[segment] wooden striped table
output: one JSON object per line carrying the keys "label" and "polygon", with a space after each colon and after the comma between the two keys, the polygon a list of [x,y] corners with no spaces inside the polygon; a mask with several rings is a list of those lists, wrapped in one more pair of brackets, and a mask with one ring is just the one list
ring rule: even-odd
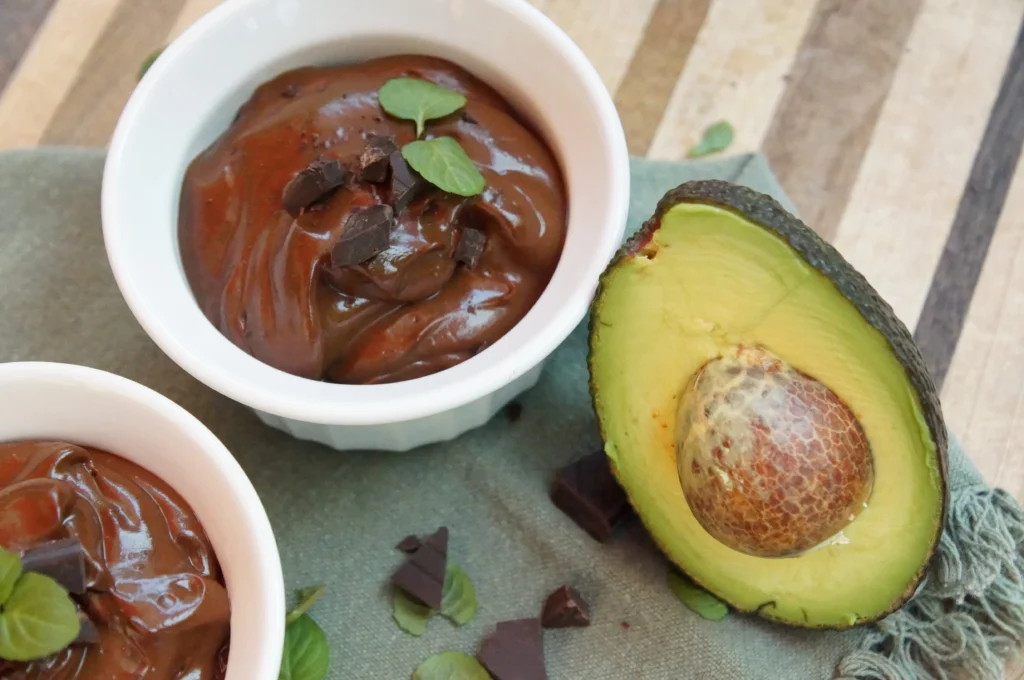
{"label": "wooden striped table", "polygon": [[[1024,131],[1024,4],[1019,0],[534,0],[535,4],[565,29],[595,64],[618,105],[632,153],[658,159],[681,159],[708,124],[723,118],[736,127],[735,151],[763,149],[804,218],[843,252],[884,295],[915,334],[941,387],[947,418],[989,480],[1024,499],[1024,373],[1024,170],[1016,172]],[[145,57],[215,5],[219,0],[0,0],[0,148],[56,144],[105,145]]]}
{"label": "wooden striped table", "polygon": [[[946,416],[987,478],[1024,501],[1024,198],[1024,170],[1016,171],[1024,134],[1023,0],[532,0],[583,48],[614,95],[633,154],[659,159],[681,159],[707,125],[723,118],[736,127],[735,152],[763,149],[804,218],[846,255],[884,295],[915,334],[941,388]],[[148,54],[180,33],[219,0],[0,0],[0,149],[55,144],[104,145],[135,82],[137,68]],[[1020,663],[1007,677],[1024,677]]]}

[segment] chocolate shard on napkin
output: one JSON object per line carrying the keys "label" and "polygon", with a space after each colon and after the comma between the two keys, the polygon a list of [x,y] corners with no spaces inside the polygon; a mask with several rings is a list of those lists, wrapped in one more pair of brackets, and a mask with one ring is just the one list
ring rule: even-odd
{"label": "chocolate shard on napkin", "polygon": [[604,542],[610,539],[617,524],[632,513],[628,498],[611,471],[607,457],[601,449],[559,469],[549,495],[553,503],[598,541]]}
{"label": "chocolate shard on napkin", "polygon": [[485,638],[477,654],[477,658],[495,680],[547,680],[543,648],[543,633],[540,620],[536,618],[529,618],[498,623],[494,632]]}
{"label": "chocolate shard on napkin", "polygon": [[409,535],[404,538],[395,546],[397,550],[407,554],[413,553],[423,545],[421,541],[416,535]]}
{"label": "chocolate shard on napkin", "polygon": [[420,547],[410,555],[391,579],[391,583],[422,604],[435,610],[441,609],[444,582],[446,573],[449,535],[447,527],[442,527],[425,541]]}
{"label": "chocolate shard on napkin", "polygon": [[347,173],[345,169],[337,159],[316,160],[293,177],[284,188],[282,202],[285,210],[294,217],[299,215],[305,209],[344,183]]}
{"label": "chocolate shard on napkin", "polygon": [[67,591],[74,594],[84,594],[87,589],[87,578],[85,568],[85,551],[78,538],[68,538],[42,544],[27,551],[21,557],[22,569],[48,576],[58,583]]}
{"label": "chocolate shard on napkin", "polygon": [[403,211],[417,195],[426,188],[426,181],[408,165],[400,151],[396,150],[390,154],[389,161],[391,168],[391,184],[392,204],[396,213]]}
{"label": "chocolate shard on napkin", "polygon": [[475,229],[467,228],[462,230],[459,239],[454,256],[457,263],[462,264],[471,269],[476,267],[485,249],[487,238],[483,231]]}
{"label": "chocolate shard on napkin", "polygon": [[382,183],[387,179],[391,154],[399,150],[392,138],[375,135],[368,139],[359,159],[360,177],[362,181],[374,183]]}
{"label": "chocolate shard on napkin", "polygon": [[541,620],[543,628],[584,627],[590,625],[590,611],[587,603],[574,588],[564,585],[549,595],[544,604],[541,616]]}
{"label": "chocolate shard on napkin", "polygon": [[335,245],[331,253],[331,264],[335,267],[346,267],[365,262],[388,248],[391,230],[394,223],[394,213],[389,205],[377,205],[353,210],[347,218],[339,240]]}

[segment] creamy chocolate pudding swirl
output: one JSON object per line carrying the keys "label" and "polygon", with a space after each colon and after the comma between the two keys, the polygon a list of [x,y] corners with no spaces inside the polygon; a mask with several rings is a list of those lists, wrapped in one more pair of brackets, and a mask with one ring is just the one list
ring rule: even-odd
{"label": "creamy chocolate pudding swirl", "polygon": [[230,613],[228,597],[211,544],[191,509],[173,489],[146,470],[113,454],[60,442],[30,441],[0,444],[0,545],[16,554],[49,541],[77,536],[87,554],[87,594],[73,598],[98,628],[99,643],[73,645],[51,657],[27,664],[0,663],[0,677],[15,680],[219,680],[223,677]]}
{"label": "creamy chocolate pudding swirl", "polygon": [[[431,374],[465,361],[507,333],[537,301],[555,269],[564,240],[567,207],[559,170],[549,149],[497,93],[459,67],[443,60],[418,56],[397,56],[342,67],[298,69],[260,86],[225,133],[191,163],[184,180],[179,223],[180,248],[187,278],[205,315],[232,342],[265,363],[298,376],[354,384],[401,381]],[[400,77],[422,78],[464,94],[469,101],[462,111],[428,123],[424,137],[449,136],[457,140],[487,180],[483,194],[464,199],[431,186],[397,214],[387,250],[364,263],[345,267],[332,267],[330,254],[354,208],[392,203],[390,185],[359,181],[357,172],[324,203],[293,217],[282,205],[282,192],[289,181],[315,160],[337,159],[351,168],[373,135],[392,137],[399,146],[414,140],[414,123],[389,117],[379,106],[377,92],[388,80]],[[480,261],[473,267],[458,266],[452,254],[462,229],[480,229],[488,238]]]}

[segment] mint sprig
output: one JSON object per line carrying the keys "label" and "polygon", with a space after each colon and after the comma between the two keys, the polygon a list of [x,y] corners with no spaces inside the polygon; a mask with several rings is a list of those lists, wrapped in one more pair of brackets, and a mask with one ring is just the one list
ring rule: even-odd
{"label": "mint sprig", "polygon": [[389,114],[397,118],[414,121],[416,126],[416,139],[422,136],[426,121],[450,115],[465,106],[467,100],[464,95],[425,80],[404,77],[390,80],[383,85],[378,92],[379,101],[383,109]]}
{"label": "mint sprig", "polygon": [[688,153],[688,158],[699,158],[723,151],[729,147],[733,140],[734,134],[733,126],[728,121],[719,121],[706,128],[699,143],[692,147]]}
{"label": "mint sprig", "polygon": [[298,604],[286,617],[285,640],[278,680],[323,680],[329,668],[329,646],[324,632],[307,613],[312,606],[323,594],[325,590],[324,585],[298,590]]}
{"label": "mint sprig", "polygon": [[416,669],[412,676],[412,680],[490,680],[490,675],[477,659],[465,653],[457,651],[449,651],[433,655],[424,660]]}
{"label": "mint sprig", "polygon": [[453,113],[464,107],[468,101],[464,95],[427,81],[411,78],[396,78],[385,83],[377,93],[382,108],[389,114],[398,118],[415,121],[417,140],[403,146],[401,150],[404,159],[428,182],[447,192],[467,197],[480,194],[485,186],[485,179],[459,143],[451,137],[439,137],[421,141],[426,121],[444,117]]}
{"label": "mint sprig", "polygon": [[23,572],[20,557],[0,547],[0,658],[18,662],[25,662],[50,656],[70,645],[78,635],[80,626],[76,607],[66,590],[50,577],[32,572]]}

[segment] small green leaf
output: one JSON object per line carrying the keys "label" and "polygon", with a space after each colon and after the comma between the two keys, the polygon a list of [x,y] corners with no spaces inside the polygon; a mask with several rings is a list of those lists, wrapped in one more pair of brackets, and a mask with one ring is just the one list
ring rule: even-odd
{"label": "small green leaf", "polygon": [[329,648],[324,631],[307,615],[302,615],[286,626],[281,668],[279,674],[279,680],[322,680],[327,674],[329,663]]}
{"label": "small green leaf", "polygon": [[732,125],[726,121],[719,121],[707,127],[704,131],[701,141],[690,149],[688,155],[691,158],[698,158],[723,151],[729,147],[733,140],[734,132]]}
{"label": "small green leaf", "polygon": [[678,599],[696,614],[708,620],[719,621],[725,618],[728,613],[727,605],[674,570],[670,570],[668,577],[669,586]]}
{"label": "small green leaf", "polygon": [[8,551],[0,547],[0,605],[5,604],[11,595],[18,580],[22,573],[22,567],[20,558],[15,554]]}
{"label": "small green leaf", "polygon": [[461,94],[427,81],[413,78],[397,78],[388,81],[380,88],[378,95],[381,106],[386,112],[395,117],[416,122],[416,138],[421,138],[426,121],[443,117],[451,114],[465,106],[467,98]]}
{"label": "small green leaf", "polygon": [[160,47],[149,55],[143,62],[139,70],[137,77],[138,81],[142,79],[146,73],[152,66],[166,48],[167,47]]}
{"label": "small green leaf", "polygon": [[474,585],[464,571],[454,564],[448,564],[443,592],[441,614],[458,625],[466,625],[476,614],[478,605]]}
{"label": "small green leaf", "polygon": [[449,137],[440,137],[425,141],[415,141],[402,147],[402,155],[406,160],[424,179],[445,191],[465,197],[476,195],[483,191],[485,184],[484,178],[457,141]]}
{"label": "small green leaf", "polygon": [[290,624],[308,612],[311,607],[321,598],[327,586],[319,585],[297,590],[297,606],[287,615],[286,624]]}
{"label": "small green leaf", "polygon": [[413,673],[412,680],[490,680],[490,676],[484,668],[474,657],[459,651],[448,651],[431,656],[422,662]]}
{"label": "small green leaf", "polygon": [[52,578],[28,571],[18,579],[0,614],[0,658],[15,661],[29,661],[49,656],[68,646],[78,635],[80,626],[75,606],[66,591]]}
{"label": "small green leaf", "polygon": [[415,601],[398,588],[394,588],[392,593],[393,615],[394,620],[401,629],[414,636],[421,636],[425,632],[427,624],[434,612],[429,608]]}

